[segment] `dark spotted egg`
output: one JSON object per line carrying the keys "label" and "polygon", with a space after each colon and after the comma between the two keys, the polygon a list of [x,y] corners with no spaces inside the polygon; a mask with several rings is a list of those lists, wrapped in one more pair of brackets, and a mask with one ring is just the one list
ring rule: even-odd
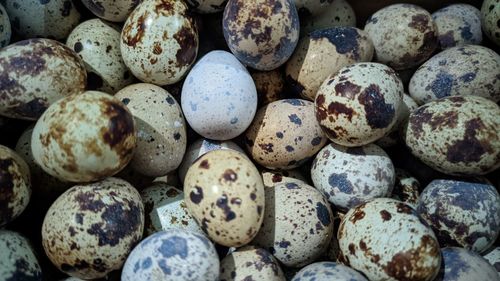
{"label": "dark spotted egg", "polygon": [[443,265],[437,277],[434,281],[469,281],[473,280],[496,281],[500,280],[500,277],[493,266],[488,263],[488,261],[476,253],[462,248],[454,247],[447,247],[442,249]]}
{"label": "dark spotted egg", "polygon": [[279,184],[286,183],[307,184],[307,180],[299,169],[295,169],[293,170],[262,170],[261,173],[263,181],[265,187],[272,187]]}
{"label": "dark spotted egg", "polygon": [[311,15],[313,16],[321,14],[324,11],[329,8],[330,5],[332,5],[333,0],[294,0],[295,5],[300,15]]}
{"label": "dark spotted egg", "polygon": [[488,38],[493,42],[499,46],[500,46],[500,27],[499,23],[500,17],[500,2],[497,0],[484,0],[481,7],[481,19],[483,30]]}
{"label": "dark spotted egg", "polygon": [[395,168],[396,176],[395,184],[391,198],[399,200],[409,205],[416,210],[418,202],[420,195],[421,186],[419,181],[409,173],[404,170]]}
{"label": "dark spotted egg", "polygon": [[498,273],[500,278],[500,247],[496,247],[492,249],[491,249],[484,254],[483,256],[490,264],[494,266]]}
{"label": "dark spotted egg", "polygon": [[12,33],[10,21],[8,14],[4,7],[0,3],[0,48],[8,45],[10,41]]}
{"label": "dark spotted egg", "polygon": [[254,81],[256,87],[258,98],[258,105],[260,106],[265,105],[278,100],[282,98],[283,93],[285,85],[283,74],[281,69],[277,69],[270,71],[255,71],[250,73]]}
{"label": "dark spotted egg", "polygon": [[42,281],[42,271],[34,251],[30,243],[26,238],[15,232],[7,230],[0,230],[0,248],[3,251],[0,251],[0,280],[7,281],[18,281],[22,280],[37,281]]}
{"label": "dark spotted egg", "polygon": [[223,24],[223,32],[228,46],[233,53],[242,63],[255,69],[264,71],[276,69],[281,65],[285,63],[292,54],[297,44],[299,36],[299,20],[297,11],[292,0],[257,0],[253,1],[239,0],[229,0],[224,11]]}
{"label": "dark spotted egg", "polygon": [[451,47],[472,44],[480,45],[482,41],[481,18],[480,11],[474,6],[466,4],[454,4],[438,10],[431,15],[436,25],[439,43],[442,49],[450,48]]}
{"label": "dark spotted egg", "polygon": [[368,281],[363,275],[349,267],[338,263],[332,262],[317,262],[309,265],[303,268],[295,275],[291,281],[330,281],[334,280],[351,281]]}
{"label": "dark spotted egg", "polygon": [[354,10],[347,0],[333,0],[331,4],[325,7],[320,14],[313,16],[308,17],[304,17],[300,22],[301,26],[300,29],[301,37],[308,34],[312,31],[327,28],[342,26],[356,26],[356,16]]}
{"label": "dark spotted egg", "polygon": [[118,1],[114,0],[82,0],[82,3],[95,15],[102,19],[114,22],[122,22],[126,20],[129,15],[134,9],[142,0],[122,0]]}
{"label": "dark spotted egg", "polygon": [[226,4],[227,0],[186,0],[187,4],[194,8],[197,12],[204,14],[215,13],[223,11]]}

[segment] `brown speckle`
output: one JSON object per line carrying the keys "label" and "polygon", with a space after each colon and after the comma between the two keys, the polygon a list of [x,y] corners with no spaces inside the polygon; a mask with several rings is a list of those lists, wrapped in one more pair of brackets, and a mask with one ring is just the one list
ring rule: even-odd
{"label": "brown speckle", "polygon": [[181,67],[189,65],[195,61],[197,53],[197,37],[196,33],[193,28],[188,27],[184,26],[173,36],[179,45],[179,48],[176,54],[176,58],[177,66]]}
{"label": "brown speckle", "polygon": [[205,169],[209,169],[210,166],[208,160],[204,160],[199,164],[199,168]]}
{"label": "brown speckle", "polygon": [[391,220],[392,216],[388,211],[384,210],[380,211],[381,216],[383,220],[383,221],[387,221]]}
{"label": "brown speckle", "polygon": [[228,169],[224,172],[223,177],[225,181],[233,182],[236,181],[238,177],[236,172],[233,171],[235,170],[229,169]]}

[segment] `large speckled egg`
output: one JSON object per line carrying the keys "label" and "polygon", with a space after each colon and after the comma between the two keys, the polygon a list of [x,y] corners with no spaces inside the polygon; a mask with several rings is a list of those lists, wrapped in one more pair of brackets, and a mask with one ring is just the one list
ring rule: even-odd
{"label": "large speckled egg", "polygon": [[481,18],[482,26],[483,30],[488,38],[496,44],[500,46],[500,27],[498,23],[500,19],[500,2],[497,0],[484,0],[481,7]]}
{"label": "large speckled egg", "polygon": [[244,132],[251,123],[256,111],[257,101],[257,92],[251,76],[244,66],[230,53],[225,51],[212,51],[199,60],[187,76],[182,88],[181,105],[187,121],[196,132],[206,138],[217,140],[228,140],[234,138]]}
{"label": "large speckled egg", "polygon": [[406,143],[413,155],[432,168],[446,174],[459,175],[483,175],[500,167],[500,137],[498,133],[500,129],[500,107],[491,101],[484,98],[473,96],[457,97],[444,98],[427,103],[411,113],[403,135]]}
{"label": "large speckled egg", "polygon": [[281,170],[283,171],[275,170],[262,170],[261,173],[263,181],[265,187],[272,187],[279,184],[286,183],[307,184],[307,180],[299,169],[293,170]]}
{"label": "large speckled egg", "polygon": [[1,83],[0,92],[0,114],[9,117],[30,120],[37,120],[51,103],[66,96],[83,93],[86,85],[86,73],[84,65],[78,56],[71,49],[56,41],[48,39],[29,39],[12,44],[0,50],[0,79]]}
{"label": "large speckled egg", "polygon": [[46,254],[57,268],[71,276],[86,279],[102,278],[110,272],[121,268],[131,250],[142,237],[144,225],[144,207],[139,193],[126,181],[113,177],[100,181],[82,185],[76,185],[61,195],[52,205],[47,212],[42,227],[42,243]]}
{"label": "large speckled egg", "polygon": [[29,202],[31,194],[31,179],[29,167],[26,163],[16,152],[5,146],[0,145],[0,188],[1,192],[0,201],[0,227],[10,222],[19,216],[27,206]]}
{"label": "large speckled egg", "polygon": [[288,182],[265,188],[266,203],[263,223],[259,232],[251,244],[261,247],[270,251],[283,265],[291,267],[301,267],[314,261],[324,253],[334,234],[333,223],[333,214],[328,202],[318,190],[304,183],[294,183]]}
{"label": "large speckled egg", "polygon": [[378,198],[366,203],[359,205],[348,212],[343,219],[339,227],[338,236],[341,253],[340,258],[341,262],[361,272],[371,280],[375,281],[382,280],[423,280],[432,281],[438,272],[441,264],[441,258],[439,245],[431,229],[423,223],[415,211],[408,205],[397,200],[386,198]]}
{"label": "large speckled egg", "polygon": [[195,11],[203,14],[214,13],[220,12],[224,10],[227,0],[186,0],[187,4],[194,8]]}
{"label": "large speckled egg", "polygon": [[496,247],[492,249],[491,249],[488,251],[483,256],[490,264],[494,266],[500,277],[500,247]]}
{"label": "large speckled egg", "polygon": [[430,59],[419,68],[411,78],[409,86],[409,93],[417,103],[423,104],[433,100],[449,96],[464,95],[470,95],[481,96],[492,100],[496,102],[500,100],[500,55],[494,51],[485,47],[474,45],[468,45],[448,49],[436,55]]}
{"label": "large speckled egg", "polygon": [[180,81],[195,61],[198,50],[198,32],[195,24],[188,12],[186,4],[182,1],[172,0],[150,0],[140,3],[126,20],[121,33],[121,51],[124,62],[135,76],[144,82],[150,83],[162,86],[173,84]]}
{"label": "large speckled egg", "polygon": [[311,157],[315,155],[325,144],[327,140],[314,116],[314,105],[312,102],[299,99],[284,99],[269,104],[259,109],[254,120],[245,135],[245,144],[248,151],[252,158],[259,164],[270,169],[292,169],[302,165]]}
{"label": "large speckled egg", "polygon": [[420,195],[421,186],[419,181],[409,173],[404,170],[395,168],[396,178],[394,188],[391,197],[395,199],[399,200],[409,205],[413,208],[416,209],[418,205],[418,202]]}
{"label": "large speckled egg", "polygon": [[134,149],[136,145],[136,126],[132,115],[124,104],[114,97],[101,92],[89,91],[79,95],[73,95],[60,100],[49,107],[37,122],[34,128],[32,136],[32,150],[35,161],[46,172],[62,180],[76,182],[86,182],[101,179],[115,174],[125,167],[132,158]]}
{"label": "large speckled egg", "polygon": [[3,251],[0,251],[0,280],[5,281],[19,281],[23,280],[38,281],[42,281],[42,271],[30,242],[25,238],[16,232],[5,230],[0,230],[0,247]]}
{"label": "large speckled egg", "polygon": [[128,86],[116,93],[115,97],[121,100],[127,107],[134,117],[137,130],[137,146],[133,158],[130,163],[133,169],[142,174],[148,176],[163,176],[176,169],[180,164],[183,158],[187,143],[186,126],[184,118],[180,106],[171,94],[162,88],[152,84],[141,83]]}
{"label": "large speckled egg", "polygon": [[332,0],[331,4],[323,8],[321,13],[317,15],[308,17],[304,17],[300,22],[301,26],[300,29],[301,37],[307,34],[312,31],[327,28],[342,26],[356,26],[356,18],[355,13],[353,9],[349,3],[345,0]]}
{"label": "large speckled egg", "polygon": [[323,193],[330,202],[340,209],[346,211],[373,198],[385,197],[391,194],[395,180],[395,171],[391,160],[382,148],[374,144],[369,144],[364,146],[351,148],[338,145],[332,143],[323,148],[316,156],[311,169],[311,177],[315,187]]}
{"label": "large speckled egg", "polygon": [[436,27],[430,13],[424,9],[418,6],[410,4],[394,4],[383,8],[371,16],[367,21],[364,30],[368,33],[374,44],[376,53],[375,57],[376,61],[383,63],[397,70],[407,69],[417,66],[429,58],[436,48],[438,44]]}
{"label": "large speckled egg", "polygon": [[4,7],[0,4],[0,48],[8,45],[10,41],[12,33],[10,21],[9,17]]}
{"label": "large speckled egg", "polygon": [[351,281],[368,281],[365,277],[358,272],[344,265],[333,262],[318,262],[309,265],[303,268],[295,275],[291,281],[330,281],[334,280]]}
{"label": "large speckled egg", "polygon": [[209,152],[202,156],[189,168],[184,181],[185,202],[190,213],[212,240],[219,244],[230,247],[236,247],[244,245],[251,241],[259,230],[263,219],[265,202],[264,193],[264,188],[260,174],[252,162],[235,150],[223,149]]}
{"label": "large speckled egg", "polygon": [[256,87],[258,98],[258,103],[259,107],[281,99],[285,87],[285,83],[283,75],[281,69],[276,69],[271,71],[255,71],[251,73],[253,79]]}
{"label": "large speckled egg", "polygon": [[488,263],[489,262],[476,253],[462,248],[454,247],[447,247],[442,249],[443,265],[438,276],[434,281],[469,281],[473,280],[496,281],[500,280],[500,278],[494,267]]}
{"label": "large speckled egg", "polygon": [[403,84],[395,72],[390,68],[384,65],[376,63],[358,63],[343,68],[325,80],[321,86],[316,96],[315,103],[316,118],[327,136],[332,142],[346,146],[361,146],[375,141],[381,138],[390,131],[397,121],[404,93]]}
{"label": "large speckled egg", "polygon": [[92,13],[100,18],[110,21],[115,22],[122,22],[126,20],[129,15],[134,9],[142,0],[122,0],[118,1],[114,0],[82,0],[82,2]]}
{"label": "large speckled egg", "polygon": [[454,4],[440,9],[432,14],[432,17],[436,25],[438,40],[442,49],[450,48],[451,47],[472,44],[479,45],[482,41],[481,18],[480,11],[474,6],[466,4]]}
{"label": "large speckled egg", "polygon": [[229,0],[225,8],[223,18],[223,32],[228,46],[234,55],[244,64],[258,70],[266,71],[275,69],[286,62],[293,52],[297,44],[299,37],[299,20],[297,11],[292,0],[257,0],[253,1],[237,0]]}
{"label": "large speckled egg", "polygon": [[420,197],[417,209],[418,213],[432,228],[438,239],[442,247],[449,246],[458,246],[469,249],[476,252],[483,252],[489,248],[494,242],[500,233],[500,195],[492,185],[450,180],[434,180],[425,188]]}
{"label": "large speckled egg", "polygon": [[371,61],[374,51],[373,44],[369,38],[367,33],[354,27],[335,27],[333,28],[323,29],[311,32],[305,38],[301,39],[295,52],[286,65],[286,75],[288,82],[292,85],[292,89],[295,94],[299,94],[303,97],[313,101],[322,83],[331,75],[336,73],[343,67],[359,62],[366,62]]}
{"label": "large speckled egg", "polygon": [[333,1],[331,0],[294,0],[294,1],[296,8],[301,15],[310,15],[314,16],[320,14],[325,10],[331,5]]}

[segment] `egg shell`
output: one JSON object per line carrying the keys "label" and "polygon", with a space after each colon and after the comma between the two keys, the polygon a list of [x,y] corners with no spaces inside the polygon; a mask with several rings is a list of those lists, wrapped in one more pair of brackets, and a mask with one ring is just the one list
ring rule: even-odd
{"label": "egg shell", "polygon": [[76,182],[87,182],[102,179],[115,174],[125,167],[132,158],[136,142],[136,126],[132,115],[124,104],[116,98],[105,93],[94,91],[88,91],[78,95],[73,95],[60,100],[47,109],[35,125],[32,136],[32,151],[36,162],[44,171],[61,180]]}
{"label": "egg shell", "polygon": [[338,236],[341,252],[340,261],[344,264],[363,273],[370,280],[433,280],[438,273],[441,263],[441,258],[439,245],[431,229],[422,222],[415,210],[408,205],[400,201],[387,198],[378,198],[369,202],[359,205],[348,212],[343,219],[339,227]]}
{"label": "egg shell", "polygon": [[165,280],[180,281],[187,280],[214,281],[218,280],[219,272],[219,261],[216,250],[213,245],[207,238],[202,235],[184,230],[176,229],[170,229],[167,231],[162,231],[154,234],[148,237],[135,247],[128,258],[124,266],[121,279],[122,281],[143,280]]}
{"label": "egg shell", "polygon": [[195,11],[204,14],[215,13],[223,11],[225,7],[227,0],[186,0],[187,4],[194,8]]}
{"label": "egg shell", "polygon": [[8,46],[0,50],[0,67],[2,86],[0,90],[0,114],[8,117],[29,120],[37,120],[50,105],[63,97],[81,93],[85,90],[87,76],[83,62],[71,49],[56,41],[48,39],[28,39]]}
{"label": "egg shell", "polygon": [[443,262],[443,266],[438,276],[434,281],[458,281],[481,280],[495,281],[500,280],[500,278],[494,267],[488,263],[489,262],[476,253],[462,248],[454,247],[447,247],[442,249]]}
{"label": "egg shell", "polygon": [[282,183],[277,185],[265,188],[266,203],[263,222],[259,232],[251,244],[269,250],[283,265],[291,267],[300,267],[313,262],[325,252],[330,241],[333,235],[333,214],[328,202],[318,190],[304,183]]}
{"label": "egg shell", "polygon": [[436,27],[430,13],[424,9],[418,6],[410,4],[394,4],[385,7],[373,14],[367,21],[364,30],[368,33],[374,44],[376,61],[383,63],[397,70],[408,69],[419,65],[430,57],[436,48],[438,44]]}
{"label": "egg shell", "polygon": [[500,275],[500,247],[496,247],[492,249],[491,249],[484,254],[483,257],[484,258],[492,265],[494,266],[499,275]]}
{"label": "egg shell", "polygon": [[182,1],[172,0],[149,0],[141,3],[137,6],[127,19],[123,27],[121,35],[121,51],[124,62],[135,76],[143,82],[155,84],[161,86],[173,84],[180,81],[195,61],[198,50],[198,33],[194,22],[188,12],[186,4]]}
{"label": "egg shell", "polygon": [[257,0],[253,1],[237,0],[229,0],[225,8],[223,18],[223,32],[228,46],[232,53],[244,64],[258,70],[265,71],[276,69],[287,61],[292,54],[297,44],[299,37],[299,18],[293,0]]}
{"label": "egg shell", "polygon": [[402,102],[402,97],[404,93],[403,84],[395,72],[387,66],[377,63],[357,63],[343,68],[325,80],[321,86],[316,96],[315,103],[316,118],[327,136],[332,142],[346,146],[361,146],[375,141],[381,138],[390,131],[396,123]]}
{"label": "egg shell", "polygon": [[253,79],[256,87],[258,98],[258,103],[259,107],[281,99],[284,91],[285,83],[283,75],[281,69],[276,69],[271,71],[255,71],[251,73]]}
{"label": "egg shell", "polygon": [[327,28],[342,26],[356,26],[356,16],[354,11],[351,5],[345,0],[333,0],[331,4],[323,8],[321,13],[317,15],[308,17],[304,17],[300,22],[301,26],[300,29],[301,37],[305,36],[312,31]]}
{"label": "egg shell", "polygon": [[330,5],[332,5],[332,0],[324,1],[326,0],[294,0],[295,5],[300,15],[316,15],[321,14],[324,10],[329,8]]}
{"label": "egg shell", "polygon": [[305,99],[314,100],[315,96],[323,82],[331,75],[336,73],[343,67],[359,62],[368,62],[372,60],[374,49],[373,44],[367,33],[354,27],[335,27],[331,28],[313,31],[300,41],[296,50],[286,65],[286,76],[288,81],[292,87],[292,93],[299,94]]}
{"label": "egg shell", "polygon": [[42,270],[39,264],[33,249],[30,243],[26,238],[15,232],[7,230],[0,230],[0,247],[2,250],[0,253],[0,276],[1,280],[23,280],[42,281]]}
{"label": "egg shell", "polygon": [[474,45],[468,45],[451,48],[439,53],[430,59],[419,68],[411,78],[409,86],[409,93],[418,104],[424,104],[437,99],[449,96],[461,96],[468,95],[481,96],[492,100],[496,102],[500,100],[500,55],[494,51],[485,47]]}
{"label": "egg shell", "polygon": [[52,205],[46,215],[42,227],[42,242],[45,252],[54,265],[60,270],[71,276],[83,279],[91,279],[102,278],[110,272],[121,268],[132,248],[141,240],[144,227],[144,209],[140,195],[135,188],[125,181],[117,178],[110,177],[104,180],[92,183],[74,186],[61,195]]}
{"label": "egg shell", "polygon": [[118,1],[114,0],[82,0],[82,2],[92,13],[98,17],[109,21],[116,22],[122,22],[126,20],[129,15],[142,0],[122,0]]}
{"label": "egg shell", "polygon": [[483,0],[481,8],[481,21],[483,30],[487,37],[493,42],[500,47],[500,26],[497,24],[500,19],[500,2],[497,0]]}
{"label": "egg shell", "polygon": [[443,173],[453,175],[483,175],[500,167],[500,137],[498,133],[500,129],[500,107],[491,101],[484,98],[473,96],[457,96],[444,98],[427,103],[410,114],[408,123],[403,134],[407,146],[413,155],[432,168]]}
{"label": "egg shell", "polygon": [[0,47],[4,47],[8,45],[10,41],[12,33],[11,26],[8,14],[3,5],[0,4]]}
{"label": "egg shell", "polygon": [[482,43],[481,15],[479,10],[474,6],[466,4],[454,4],[440,9],[432,14],[432,17],[436,25],[439,43],[441,48],[444,49],[457,46],[472,44],[478,45]]}
{"label": "egg shell", "polygon": [[418,202],[420,195],[421,186],[419,181],[409,173],[404,170],[400,169],[395,169],[396,173],[396,177],[395,184],[391,197],[394,199],[399,200],[409,205],[416,210]]}
{"label": "egg shell", "polygon": [[281,171],[277,170],[262,170],[261,173],[263,181],[265,187],[272,187],[279,184],[286,183],[307,184],[307,180],[301,172],[301,171],[297,169],[295,170],[285,170]]}
{"label": "egg shell", "polygon": [[252,162],[238,152],[232,150],[224,149],[209,152],[199,158],[188,170],[184,183],[184,189],[185,201],[189,211],[204,231],[216,243],[229,247],[238,247],[246,244],[254,238],[260,227],[263,219],[265,202],[264,193],[264,188],[260,174]]}
{"label": "egg shell", "polygon": [[303,268],[295,275],[291,281],[325,281],[338,280],[361,281],[368,281],[365,277],[356,271],[344,265],[332,262],[318,262],[309,265]]}

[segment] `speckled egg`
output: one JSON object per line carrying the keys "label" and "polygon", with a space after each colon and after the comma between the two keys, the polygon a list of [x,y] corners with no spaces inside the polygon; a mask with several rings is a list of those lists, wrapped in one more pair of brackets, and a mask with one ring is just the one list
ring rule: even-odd
{"label": "speckled egg", "polygon": [[136,142],[136,126],[132,115],[124,104],[114,97],[101,92],[88,91],[78,95],[73,95],[60,100],[49,107],[37,122],[33,130],[31,146],[34,158],[44,171],[62,180],[76,182],[87,182],[105,178],[119,172],[132,158]]}
{"label": "speckled egg", "polygon": [[414,156],[432,168],[446,174],[459,175],[483,175],[500,167],[500,123],[500,107],[491,101],[480,97],[471,96],[444,98],[427,103],[410,114],[408,123],[403,134],[406,144]]}
{"label": "speckled egg", "polygon": [[479,10],[474,6],[466,4],[455,4],[440,9],[432,14],[432,17],[436,25],[438,40],[441,48],[444,49],[457,46],[472,44],[480,45],[482,41],[481,15]]}
{"label": "speckled egg", "polygon": [[359,62],[366,62],[371,61],[374,51],[373,44],[369,38],[367,33],[354,27],[335,27],[313,31],[300,41],[296,50],[286,65],[286,77],[291,86],[293,92],[309,100],[314,100],[317,92],[324,81],[331,75],[336,73],[343,67]]}
{"label": "speckled egg", "polygon": [[492,249],[491,249],[487,252],[483,256],[490,264],[494,266],[499,275],[500,275],[500,247],[496,247]]}
{"label": "speckled egg", "polygon": [[496,44],[500,46],[500,25],[497,23],[500,19],[500,2],[497,0],[483,0],[481,8],[481,18],[482,26],[483,30],[488,38]]}
{"label": "speckled egg", "polygon": [[187,140],[186,131],[186,126],[180,105],[177,103],[172,95],[162,88],[152,84],[141,83],[128,86],[116,93],[115,97],[121,100],[127,107],[134,117],[137,130],[137,146],[131,164],[133,169],[146,176],[163,176],[174,170],[180,165],[186,149]]}
{"label": "speckled egg", "polygon": [[391,194],[395,180],[395,171],[391,160],[384,150],[374,144],[369,144],[364,146],[351,148],[338,145],[332,143],[323,148],[316,156],[311,169],[311,177],[315,187],[323,193],[330,202],[340,209],[345,211],[371,199],[381,197],[385,197]]}
{"label": "speckled egg", "polygon": [[162,86],[173,84],[180,81],[195,61],[198,50],[198,34],[196,26],[188,12],[186,4],[182,1],[172,0],[148,0],[139,4],[126,20],[121,33],[121,51],[124,62],[135,76],[144,82],[150,83]]}
{"label": "speckled egg", "polygon": [[29,168],[25,161],[14,151],[7,147],[0,144],[0,188],[1,192],[0,201],[0,227],[10,222],[19,216],[27,206],[29,202],[31,194],[31,178]]}
{"label": "speckled egg", "polygon": [[468,45],[448,49],[436,55],[430,59],[419,68],[411,78],[409,86],[409,93],[417,103],[424,104],[430,101],[448,96],[465,95],[470,95],[481,96],[492,100],[496,102],[500,100],[500,55],[494,51],[485,47],[474,45]]}
{"label": "speckled egg", "polygon": [[438,239],[442,247],[449,246],[458,246],[469,249],[476,252],[483,252],[489,248],[494,242],[500,233],[500,195],[492,185],[474,183],[451,180],[434,180],[425,188],[420,197],[417,209],[419,214],[432,228]]}
{"label": "speckled egg", "polygon": [[38,281],[42,281],[42,271],[32,247],[28,240],[16,232],[5,230],[0,230],[0,247],[3,251],[0,251],[0,280],[5,281],[19,281],[23,280]]}
{"label": "speckled egg", "polygon": [[237,0],[229,0],[225,8],[223,18],[223,32],[228,46],[232,53],[244,64],[258,70],[265,71],[276,69],[281,65],[285,63],[292,54],[297,44],[299,37],[299,20],[297,11],[292,0],[257,0],[253,1]]}
{"label": "speckled egg", "polygon": [[343,26],[356,26],[356,18],[355,13],[353,9],[349,3],[345,0],[333,0],[331,4],[323,8],[320,14],[314,16],[306,17],[300,21],[301,26],[300,29],[301,36],[306,35],[311,31],[334,27]]}
{"label": "speckled egg", "polygon": [[401,136],[400,132],[403,128],[407,121],[410,113],[417,109],[419,106],[412,97],[404,93],[402,97],[403,97],[399,112],[397,114],[397,119],[396,123],[389,132],[384,136],[376,141],[376,144],[384,148],[387,148],[395,145],[399,143]]}
{"label": "speckled egg", "polygon": [[487,262],[484,258],[474,252],[462,248],[454,247],[447,247],[442,249],[443,265],[438,276],[434,281],[459,281],[482,280],[495,281],[500,280],[500,278],[494,267]]}
{"label": "speckled egg", "polygon": [[399,200],[409,205],[416,210],[418,202],[420,196],[420,192],[421,186],[419,181],[409,173],[407,171],[400,169],[395,169],[396,173],[396,177],[395,184],[392,194],[392,198]]}
{"label": "speckled egg", "polygon": [[294,0],[295,5],[300,15],[310,15],[314,16],[320,14],[325,10],[331,5],[332,5],[333,0]]}
{"label": "speckled egg", "polygon": [[383,8],[371,16],[367,21],[364,30],[368,33],[374,44],[376,61],[383,63],[397,70],[408,69],[419,65],[430,57],[438,45],[437,34],[436,27],[430,13],[424,9],[418,6],[410,4],[394,4]]}
{"label": "speckled egg", "polygon": [[408,205],[397,200],[386,198],[378,198],[366,203],[359,205],[348,212],[341,222],[338,233],[339,244],[341,252],[340,261],[356,270],[360,271],[370,280],[423,280],[432,281],[438,272],[441,264],[441,258],[439,245],[431,229],[423,223],[415,211]]}
{"label": "speckled egg", "polygon": [[228,140],[234,138],[244,132],[251,123],[256,111],[257,101],[257,92],[251,76],[244,66],[231,54],[225,51],[212,51],[199,60],[187,76],[182,88],[181,105],[187,121],[194,131],[206,138],[217,140]]}
{"label": "speckled egg", "polygon": [[333,214],[328,202],[319,191],[313,187],[303,183],[282,183],[277,185],[265,188],[266,203],[263,223],[259,232],[251,244],[267,249],[284,265],[291,267],[301,267],[314,261],[318,258],[326,251],[331,239],[334,234],[333,223]]}
{"label": "speckled egg", "polygon": [[301,172],[300,170],[296,169],[294,170],[285,170],[281,171],[277,170],[262,170],[261,173],[263,181],[265,187],[272,187],[279,184],[286,183],[307,184],[307,180]]}
{"label": "speckled egg", "polygon": [[246,244],[252,240],[258,232],[262,222],[265,202],[264,193],[264,188],[260,174],[252,162],[235,150],[223,149],[209,152],[199,158],[189,169],[185,178],[184,185],[185,201],[190,214],[194,217],[205,233],[214,241],[219,244],[230,247],[238,247]]}
{"label": "speckled egg", "polygon": [[220,12],[224,10],[227,0],[186,0],[187,4],[194,8],[195,11],[203,14],[214,13]]}
{"label": "speckled egg", "polygon": [[351,281],[368,281],[365,277],[356,271],[344,265],[333,262],[318,262],[309,265],[303,268],[295,275],[291,281],[330,281],[334,280]]}
{"label": "speckled egg", "polygon": [[9,17],[4,7],[0,4],[0,48],[8,45],[10,41],[12,32]]}
{"label": "speckled egg", "polygon": [[323,82],[316,96],[315,103],[316,118],[327,136],[332,142],[346,146],[361,146],[375,141],[381,138],[390,131],[397,121],[400,108],[402,104],[402,97],[404,93],[403,84],[395,72],[390,68],[384,65],[376,63],[357,63],[343,68],[337,73],[332,75]]}
{"label": "speckled egg", "polygon": [[253,79],[256,87],[258,98],[258,103],[259,107],[281,99],[285,85],[284,78],[281,69],[277,69],[270,71],[255,71],[251,73]]}
{"label": "speckled egg", "polygon": [[129,15],[134,9],[142,0],[122,0],[118,1],[114,0],[82,0],[82,2],[92,13],[98,17],[109,21],[116,22],[122,22],[126,20]]}
{"label": "speckled egg", "polygon": [[254,120],[245,135],[245,144],[248,151],[254,161],[263,166],[270,169],[292,169],[302,165],[311,157],[315,155],[325,144],[327,140],[314,116],[314,105],[312,102],[299,99],[284,99],[269,104],[259,109]]}
{"label": "speckled egg", "polygon": [[102,278],[110,272],[121,268],[131,250],[142,237],[144,225],[144,209],[140,195],[135,188],[125,181],[120,179],[111,177],[101,181],[82,185],[77,185],[66,191],[52,204],[45,217],[42,228],[42,243],[46,254],[57,268],[71,276],[86,279]]}
{"label": "speckled egg", "polygon": [[77,55],[71,49],[56,41],[48,39],[29,39],[12,44],[0,50],[0,80],[2,84],[0,88],[0,114],[8,117],[29,120],[37,120],[51,103],[66,96],[83,93],[86,85],[86,71],[83,63]]}

